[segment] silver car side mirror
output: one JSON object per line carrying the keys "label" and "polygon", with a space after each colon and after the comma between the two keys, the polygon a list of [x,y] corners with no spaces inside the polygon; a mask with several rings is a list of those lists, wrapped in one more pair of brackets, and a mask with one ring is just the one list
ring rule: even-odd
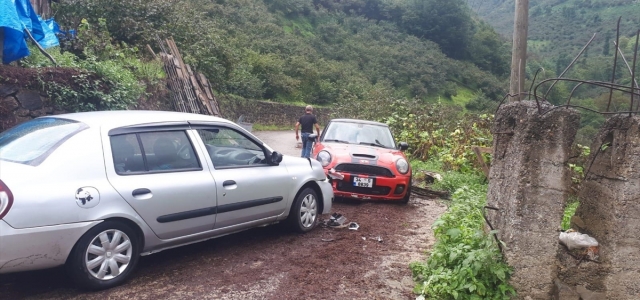
{"label": "silver car side mirror", "polygon": [[271,165],[279,165],[283,158],[282,154],[276,151],[275,151],[271,153],[270,162]]}

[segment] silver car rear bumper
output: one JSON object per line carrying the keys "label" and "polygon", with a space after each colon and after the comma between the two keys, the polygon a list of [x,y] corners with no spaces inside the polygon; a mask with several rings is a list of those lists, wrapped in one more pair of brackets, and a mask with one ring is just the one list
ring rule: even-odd
{"label": "silver car rear bumper", "polygon": [[70,252],[75,244],[84,233],[101,221],[86,222],[58,225],[37,227],[21,229],[16,229],[10,226],[4,221],[0,220],[0,273],[8,273],[55,267],[64,264]]}

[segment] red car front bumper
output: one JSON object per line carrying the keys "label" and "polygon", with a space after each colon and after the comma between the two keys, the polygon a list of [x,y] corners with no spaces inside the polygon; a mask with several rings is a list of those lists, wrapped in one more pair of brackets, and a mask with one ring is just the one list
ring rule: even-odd
{"label": "red car front bumper", "polygon": [[[347,173],[345,172],[339,172],[338,174],[344,177],[341,179],[337,179],[336,176],[332,176],[325,170],[333,188],[335,197],[340,197],[365,200],[403,200],[407,192],[410,182],[410,175],[397,175],[394,177],[386,177]],[[373,179],[373,187],[359,187],[354,185],[354,177],[367,178]]]}

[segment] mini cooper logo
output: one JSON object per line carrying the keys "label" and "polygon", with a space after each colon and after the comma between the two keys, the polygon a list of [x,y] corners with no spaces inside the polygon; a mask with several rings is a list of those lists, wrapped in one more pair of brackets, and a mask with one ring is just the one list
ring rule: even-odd
{"label": "mini cooper logo", "polygon": [[369,160],[360,160],[360,163],[363,164],[369,164]]}
{"label": "mini cooper logo", "polygon": [[77,205],[83,208],[91,208],[96,206],[100,200],[99,193],[96,188],[90,187],[84,187],[77,189],[75,196],[76,201]]}

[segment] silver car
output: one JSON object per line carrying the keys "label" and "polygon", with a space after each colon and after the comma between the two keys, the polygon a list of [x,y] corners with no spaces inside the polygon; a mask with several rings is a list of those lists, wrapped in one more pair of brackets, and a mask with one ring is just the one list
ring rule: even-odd
{"label": "silver car", "polygon": [[0,274],[66,265],[71,278],[83,287],[94,289],[108,288],[122,283],[133,271],[140,255],[147,255],[170,248],[218,237],[254,227],[285,221],[295,230],[304,233],[314,228],[318,215],[329,213],[334,195],[320,163],[313,159],[282,156],[237,124],[220,118],[186,113],[148,111],[109,111],[70,114],[38,118],[21,124],[0,134]]}

